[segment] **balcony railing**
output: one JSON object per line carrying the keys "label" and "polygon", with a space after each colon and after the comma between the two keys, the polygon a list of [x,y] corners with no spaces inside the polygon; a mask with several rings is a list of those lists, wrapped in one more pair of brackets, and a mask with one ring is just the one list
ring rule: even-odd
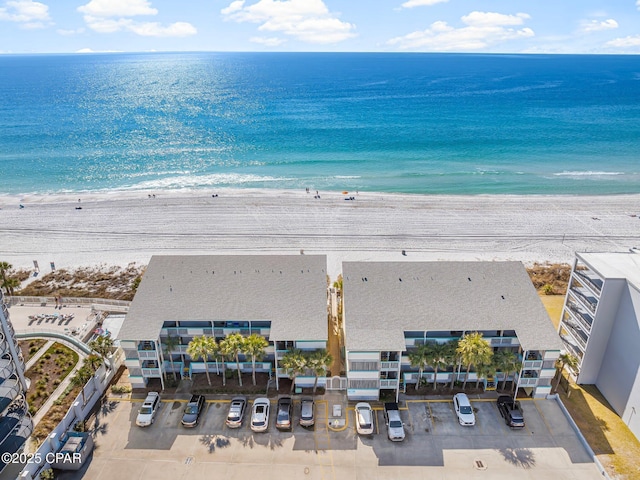
{"label": "balcony railing", "polygon": [[518,386],[536,386],[538,382],[538,377],[532,377],[530,378],[520,378],[518,382]]}
{"label": "balcony railing", "polygon": [[380,382],[380,388],[383,389],[390,389],[388,388],[395,389],[399,384],[399,379],[381,379]]}
{"label": "balcony railing", "polygon": [[593,320],[592,316],[584,312],[575,304],[571,302],[568,302],[567,305],[569,312],[580,324],[584,326],[586,331],[590,332]]}
{"label": "balcony railing", "polygon": [[[582,347],[583,351],[586,347],[587,342],[587,338],[585,338],[580,334],[580,330],[575,325],[565,321],[563,324],[566,328],[569,333],[578,343]],[[586,337],[586,333],[584,336]]]}
{"label": "balcony railing", "polygon": [[525,360],[523,363],[523,367],[524,369],[533,370],[538,370],[542,368],[543,362],[542,360]]}
{"label": "balcony railing", "polygon": [[571,287],[569,291],[580,304],[585,306],[591,313],[596,314],[597,301],[591,301],[585,294],[581,292],[575,287]]}
{"label": "balcony railing", "polygon": [[400,363],[401,362],[395,361],[382,361],[381,364],[381,370],[398,370]]}
{"label": "balcony railing", "polygon": [[155,351],[155,343],[150,341],[142,341],[144,342],[139,342],[137,347],[139,351]]}
{"label": "balcony railing", "polygon": [[154,378],[158,377],[158,379],[161,375],[160,368],[142,368],[142,376],[150,378]]}
{"label": "balcony railing", "polygon": [[141,359],[156,359],[157,357],[157,352],[155,351],[138,351],[138,357]]}
{"label": "balcony railing", "polygon": [[602,286],[602,281],[599,279],[593,279],[584,273],[584,271],[576,270],[575,269],[574,274],[584,281],[583,283],[589,288],[593,291],[593,293],[599,296],[601,294]]}

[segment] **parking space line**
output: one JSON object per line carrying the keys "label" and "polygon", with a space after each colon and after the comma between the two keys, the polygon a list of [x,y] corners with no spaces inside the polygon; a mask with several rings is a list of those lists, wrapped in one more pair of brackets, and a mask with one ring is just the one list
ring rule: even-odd
{"label": "parking space line", "polygon": [[[331,445],[328,427],[329,415],[328,401],[317,401],[316,404],[324,404],[325,415],[324,422],[322,422],[319,417],[314,430],[314,440],[316,448],[316,463],[320,469],[322,479],[329,478],[335,480],[335,471],[333,455],[331,449]],[[328,464],[321,462],[321,456],[317,453],[321,450],[327,453]],[[328,477],[327,476],[325,471],[327,466],[332,470]],[[326,443],[326,448],[320,448],[319,441]]]}
{"label": "parking space line", "polygon": [[429,418],[431,426],[431,430],[434,435],[435,433],[435,424],[433,420],[433,414],[429,403],[427,403],[427,405],[429,412]]}
{"label": "parking space line", "polygon": [[538,406],[536,401],[534,399],[533,401],[534,405],[536,408],[536,409],[540,415],[547,429],[549,434],[553,435],[553,433],[543,413]]}

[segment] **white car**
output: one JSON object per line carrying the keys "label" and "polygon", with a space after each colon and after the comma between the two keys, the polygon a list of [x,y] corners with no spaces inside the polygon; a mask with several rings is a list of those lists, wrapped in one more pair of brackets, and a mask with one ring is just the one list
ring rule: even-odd
{"label": "white car", "polygon": [[158,392],[149,392],[142,406],[139,410],[136,420],[136,425],[143,427],[150,426],[154,422],[155,416],[157,412],[160,405],[160,396]]}
{"label": "white car", "polygon": [[251,418],[250,427],[252,431],[257,432],[265,432],[268,428],[270,404],[269,399],[264,397],[256,399],[253,404]]}
{"label": "white car", "polygon": [[356,422],[356,429],[358,434],[363,435],[369,435],[373,434],[374,425],[373,422],[373,412],[371,407],[369,403],[361,402],[356,404],[355,408]]}
{"label": "white car", "polygon": [[475,426],[475,417],[473,409],[468,398],[466,394],[462,393],[458,393],[453,397],[454,409],[456,413],[460,425],[465,426]]}

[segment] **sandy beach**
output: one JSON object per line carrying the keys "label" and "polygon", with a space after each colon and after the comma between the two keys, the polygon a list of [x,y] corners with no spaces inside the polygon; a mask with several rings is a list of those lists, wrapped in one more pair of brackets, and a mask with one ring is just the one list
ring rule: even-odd
{"label": "sandy beach", "polygon": [[328,254],[328,273],[335,279],[343,260],[517,260],[526,262],[570,262],[575,251],[625,251],[640,244],[640,196],[436,196],[366,193],[319,192],[321,198],[315,198],[315,191],[245,190],[220,189],[215,191],[139,191],[60,195],[0,196],[0,260],[8,261],[18,268],[33,268],[33,260],[38,260],[42,272],[50,271],[50,262],[55,262],[56,269],[81,265],[147,263],[152,254],[244,254],[249,253]]}

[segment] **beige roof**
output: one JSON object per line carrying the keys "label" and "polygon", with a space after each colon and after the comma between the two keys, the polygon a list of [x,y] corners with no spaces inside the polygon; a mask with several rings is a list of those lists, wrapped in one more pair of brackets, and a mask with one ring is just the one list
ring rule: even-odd
{"label": "beige roof", "polygon": [[237,255],[215,256],[200,255],[196,256],[152,256],[118,337],[123,340],[154,340],[158,338],[164,321],[271,320],[270,340],[327,340],[327,300],[326,255]]}
{"label": "beige roof", "polygon": [[432,262],[343,262],[344,318],[346,330],[346,348],[350,351],[384,350],[405,351],[404,331],[448,331],[515,330],[522,347],[527,350],[560,350],[562,345],[557,333],[521,262],[455,262],[440,261]]}
{"label": "beige roof", "polygon": [[606,253],[576,253],[577,257],[582,259],[597,273],[604,279],[625,279],[638,290],[640,290],[640,254],[635,250],[626,252]]}

